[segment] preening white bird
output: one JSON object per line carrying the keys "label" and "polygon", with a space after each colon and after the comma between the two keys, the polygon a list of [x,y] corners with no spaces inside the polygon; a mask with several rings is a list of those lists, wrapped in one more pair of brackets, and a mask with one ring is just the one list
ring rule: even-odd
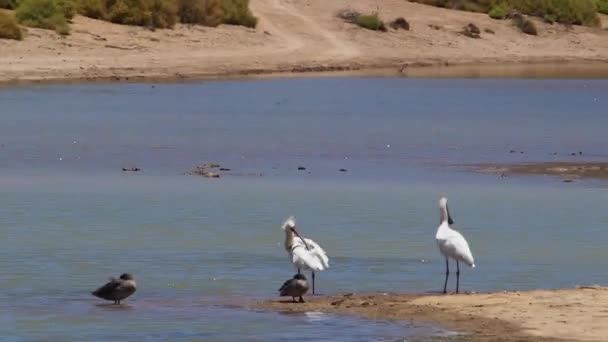
{"label": "preening white bird", "polygon": [[302,238],[296,229],[296,225],[295,218],[292,216],[287,219],[282,226],[282,228],[285,234],[285,248],[293,264],[300,275],[301,270],[308,270],[312,271],[312,293],[315,294],[315,272],[322,271],[329,268],[329,259],[326,253],[322,247],[311,239]]}
{"label": "preening white bird", "polygon": [[467,241],[462,235],[462,234],[451,227],[454,223],[450,214],[447,204],[447,198],[443,197],[439,200],[440,215],[441,221],[436,234],[436,240],[440,251],[446,260],[446,272],[443,293],[447,293],[447,285],[449,274],[449,258],[456,260],[457,272],[456,294],[459,290],[459,262],[461,261],[474,268],[475,266],[474,259]]}

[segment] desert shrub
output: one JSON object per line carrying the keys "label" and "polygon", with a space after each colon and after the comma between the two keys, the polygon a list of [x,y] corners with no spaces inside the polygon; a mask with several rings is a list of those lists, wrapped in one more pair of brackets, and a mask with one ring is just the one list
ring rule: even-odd
{"label": "desert shrub", "polygon": [[14,9],[16,8],[18,4],[18,0],[0,0],[0,8],[9,9]]}
{"label": "desert shrub", "polygon": [[487,13],[491,11],[497,11],[492,13],[492,17],[500,17],[498,10],[494,9],[498,6],[503,7],[507,12],[514,9],[524,14],[541,17],[542,18],[546,15],[552,15],[556,17],[556,21],[561,23],[593,26],[598,24],[597,12],[599,7],[599,2],[608,2],[608,0],[410,0],[408,1],[448,8]]}
{"label": "desert shrub", "polygon": [[59,10],[62,12],[66,19],[71,20],[74,16],[76,13],[76,5],[73,0],[55,0],[55,2]]}
{"label": "desert shrub", "polygon": [[26,26],[35,27],[46,29],[53,29],[62,34],[69,34],[69,28],[64,10],[55,0],[22,0],[16,10],[15,15],[18,22]]}
{"label": "desert shrub", "polygon": [[240,25],[248,27],[256,27],[258,19],[252,14],[249,8],[249,0],[220,0],[221,7],[223,15],[223,23],[235,25]]}
{"label": "desert shrub", "polygon": [[506,6],[502,5],[499,4],[492,7],[488,13],[489,16],[494,19],[505,19],[509,11],[509,10]]}
{"label": "desert shrub", "polygon": [[607,14],[608,16],[608,0],[596,0],[596,4],[598,12],[600,13]]}
{"label": "desert shrub", "polygon": [[106,15],[106,6],[104,0],[79,0],[77,4],[77,12],[82,15],[96,19],[104,19]]}
{"label": "desert shrub", "polygon": [[159,28],[171,28],[175,25],[177,18],[177,4],[172,0],[111,0],[106,2],[107,14],[106,19],[112,22],[120,24],[142,26],[148,27],[152,29]]}
{"label": "desert shrub", "polygon": [[359,26],[370,30],[381,31],[387,31],[384,23],[376,12],[372,14],[365,15],[360,15],[356,18],[355,23]]}
{"label": "desert shrub", "polygon": [[0,38],[6,39],[10,39],[21,40],[22,38],[22,33],[20,28],[15,19],[11,14],[0,11]]}
{"label": "desert shrub", "polygon": [[172,0],[150,0],[149,9],[151,13],[151,20],[148,26],[155,28],[172,28],[175,24],[177,20],[177,12],[178,8],[176,2]]}
{"label": "desert shrub", "polygon": [[120,24],[144,26],[150,23],[151,16],[144,1],[145,0],[116,0],[107,2],[107,19],[112,22]]}
{"label": "desert shrub", "polygon": [[219,0],[180,0],[178,14],[181,23],[197,24],[214,27],[217,26],[223,22],[223,14],[220,2]]}
{"label": "desert shrub", "polygon": [[551,24],[555,23],[557,21],[557,17],[555,15],[549,14],[545,14],[543,17],[543,19],[546,23]]}

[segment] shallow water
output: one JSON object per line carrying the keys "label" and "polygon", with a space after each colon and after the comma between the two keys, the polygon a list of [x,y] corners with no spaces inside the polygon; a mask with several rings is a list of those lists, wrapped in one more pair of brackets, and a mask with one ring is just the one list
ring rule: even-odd
{"label": "shallow water", "polygon": [[[321,243],[331,256],[331,269],[318,275],[318,291],[324,294],[373,291],[429,292],[441,289],[445,267],[435,248],[434,235],[438,220],[436,201],[441,194],[448,195],[455,224],[469,240],[478,268],[463,269],[461,288],[467,291],[567,287],[583,283],[604,283],[603,262],[608,256],[605,246],[608,196],[604,183],[587,182],[563,183],[550,177],[499,177],[462,172],[462,163],[605,159],[608,143],[605,137],[608,80],[447,80],[363,78],[208,82],[200,84],[162,84],[44,86],[0,90],[0,299],[0,330],[7,340],[277,340],[296,337],[306,340],[395,340],[406,336],[444,334],[441,329],[421,324],[376,322],[324,314],[289,315],[243,310],[243,304],[253,299],[273,298],[282,282],[294,273],[284,253],[280,225],[289,214],[296,214],[301,232]],[[103,305],[88,293],[109,277],[127,271],[135,274],[141,287],[124,309]],[[233,169],[232,175],[216,180],[183,174],[204,161],[216,161]],[[142,167],[139,173],[121,173],[121,167]],[[568,155],[581,150],[583,156]]]}

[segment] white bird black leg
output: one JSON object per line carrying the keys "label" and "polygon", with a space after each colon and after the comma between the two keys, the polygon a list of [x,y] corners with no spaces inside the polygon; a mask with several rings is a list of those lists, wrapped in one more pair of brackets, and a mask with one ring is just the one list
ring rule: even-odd
{"label": "white bird black leg", "polygon": [[456,289],[456,293],[460,292],[459,291],[459,275],[460,273],[459,268],[459,264],[458,260],[456,260],[457,270],[456,275],[457,273],[457,280]]}
{"label": "white bird black leg", "polygon": [[443,293],[446,294],[447,292],[447,286],[449,274],[449,261],[447,257],[446,259],[446,270],[444,286]]}
{"label": "white bird black leg", "polygon": [[314,296],[315,292],[315,273],[313,270],[312,275],[312,293]]}

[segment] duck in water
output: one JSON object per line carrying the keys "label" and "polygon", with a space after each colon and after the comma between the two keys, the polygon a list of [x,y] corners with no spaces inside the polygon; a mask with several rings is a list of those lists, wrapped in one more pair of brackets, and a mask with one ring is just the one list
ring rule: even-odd
{"label": "duck in water", "polygon": [[304,275],[299,273],[295,275],[292,279],[286,280],[279,290],[281,296],[291,296],[295,304],[296,301],[295,297],[299,297],[299,302],[304,304],[303,295],[307,292],[309,288],[307,280]]}
{"label": "duck in water", "polygon": [[136,290],[136,283],[134,278],[131,274],[127,273],[123,273],[118,279],[114,278],[110,278],[110,281],[91,293],[95,296],[106,300],[110,300],[114,301],[114,304],[120,304],[120,301],[125,299],[133,294]]}

